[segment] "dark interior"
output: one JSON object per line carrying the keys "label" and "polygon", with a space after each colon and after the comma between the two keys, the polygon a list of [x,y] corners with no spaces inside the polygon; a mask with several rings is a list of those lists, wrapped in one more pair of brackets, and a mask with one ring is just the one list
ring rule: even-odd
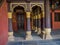
{"label": "dark interior", "polygon": [[17,24],[18,31],[19,30],[24,30],[24,17],[25,19],[24,14],[25,12],[23,7],[19,6],[18,6],[14,8],[14,12],[16,12]]}
{"label": "dark interior", "polygon": [[24,31],[24,15],[22,14],[17,14],[17,25],[18,29],[23,29]]}

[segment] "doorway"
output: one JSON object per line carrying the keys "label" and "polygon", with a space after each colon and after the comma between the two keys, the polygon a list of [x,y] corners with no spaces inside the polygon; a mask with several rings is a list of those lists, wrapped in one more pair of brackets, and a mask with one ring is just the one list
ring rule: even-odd
{"label": "doorway", "polygon": [[24,14],[20,14],[18,13],[16,14],[17,20],[17,26],[18,30],[24,30],[24,17],[25,19]]}
{"label": "doorway", "polygon": [[[25,36],[25,30],[26,30],[26,13],[24,9],[24,7],[21,6],[17,6],[14,8],[14,10],[13,10],[13,15],[12,15],[12,27],[13,27],[13,31],[15,36],[17,37],[18,36],[18,37],[21,37],[21,36],[23,37],[24,36]],[[22,35],[24,35],[22,36]]]}
{"label": "doorway", "polygon": [[40,6],[35,5],[35,6],[32,7],[31,17],[32,27],[31,25],[32,29],[32,30],[35,34],[36,35],[40,35],[41,31],[41,26],[42,28],[41,24],[42,25],[41,21],[43,20],[41,20],[42,14],[42,10]]}
{"label": "doorway", "polygon": [[37,30],[39,29],[36,29],[36,27],[39,28],[40,27],[41,29],[41,23],[42,11],[40,6],[35,5],[35,6],[32,7],[32,14],[31,15],[32,19],[31,23],[32,21],[32,27],[35,27],[35,28],[35,29],[32,28],[32,30]]}

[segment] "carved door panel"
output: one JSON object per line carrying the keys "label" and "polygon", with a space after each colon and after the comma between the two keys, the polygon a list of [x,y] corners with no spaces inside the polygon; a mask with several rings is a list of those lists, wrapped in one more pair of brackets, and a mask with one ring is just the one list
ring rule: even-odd
{"label": "carved door panel", "polygon": [[17,26],[19,30],[24,29],[24,15],[17,15]]}

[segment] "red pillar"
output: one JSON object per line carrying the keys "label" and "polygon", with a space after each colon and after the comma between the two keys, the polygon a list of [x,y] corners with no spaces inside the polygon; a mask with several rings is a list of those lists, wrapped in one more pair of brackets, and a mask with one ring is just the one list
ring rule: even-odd
{"label": "red pillar", "polygon": [[6,0],[4,0],[4,1],[1,7],[0,8],[0,45],[6,45],[8,37],[8,20],[7,9],[7,5]]}

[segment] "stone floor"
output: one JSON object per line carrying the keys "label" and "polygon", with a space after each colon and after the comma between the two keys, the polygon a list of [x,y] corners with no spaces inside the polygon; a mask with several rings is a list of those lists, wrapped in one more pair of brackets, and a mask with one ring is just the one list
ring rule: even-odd
{"label": "stone floor", "polygon": [[[34,31],[32,34],[33,39],[31,40],[25,40],[25,35],[26,35],[23,30],[21,33],[21,31],[17,33],[15,31],[14,36],[15,37],[12,36],[8,38],[8,44],[6,45],[60,45],[60,34],[59,36],[60,32],[58,30],[58,34],[56,30],[56,32],[52,32],[51,35],[52,35],[52,39],[48,40],[44,40],[39,37],[41,36],[38,36]],[[55,33],[56,33],[56,34],[55,35]]]}
{"label": "stone floor", "polygon": [[60,39],[55,40],[57,39],[53,40],[41,40],[29,41],[18,41],[12,42],[14,41],[8,42],[8,45],[60,45]]}
{"label": "stone floor", "polygon": [[60,39],[60,29],[56,30],[52,30],[51,34],[53,39]]}

